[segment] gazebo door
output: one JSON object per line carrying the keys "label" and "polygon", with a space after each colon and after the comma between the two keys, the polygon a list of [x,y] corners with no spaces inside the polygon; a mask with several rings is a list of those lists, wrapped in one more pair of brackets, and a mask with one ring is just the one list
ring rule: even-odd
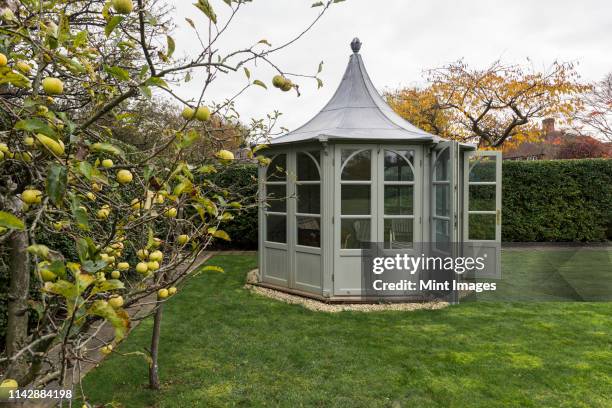
{"label": "gazebo door", "polygon": [[463,191],[464,197],[463,228],[463,238],[465,245],[463,256],[486,257],[486,276],[498,277],[501,270],[501,194],[502,161],[501,152],[493,151],[471,151],[464,153]]}
{"label": "gazebo door", "polygon": [[335,227],[334,290],[334,295],[361,295],[362,278],[361,273],[362,245],[369,243],[378,243],[385,252],[416,254],[418,250],[417,246],[422,240],[421,228],[422,224],[421,200],[422,188],[422,146],[363,145],[361,146],[337,146],[335,160],[335,210],[334,219]]}

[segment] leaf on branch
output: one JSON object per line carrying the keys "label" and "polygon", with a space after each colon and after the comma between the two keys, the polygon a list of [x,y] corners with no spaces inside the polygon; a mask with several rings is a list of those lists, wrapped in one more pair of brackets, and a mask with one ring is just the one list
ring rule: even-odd
{"label": "leaf on branch", "polygon": [[319,1],[320,2],[316,2],[311,5],[311,8],[318,7],[320,7],[324,5],[323,2]]}
{"label": "leaf on branch", "polygon": [[95,151],[96,152],[102,152],[112,154],[117,156],[124,157],[124,152],[118,147],[114,145],[107,143],[95,143],[90,146],[91,150]]}
{"label": "leaf on branch", "polygon": [[119,289],[123,289],[125,287],[122,281],[121,281],[117,279],[108,279],[98,284],[92,289],[91,294],[101,293],[105,292]]}
{"label": "leaf on branch", "polygon": [[254,80],[253,83],[255,85],[261,86],[262,87],[266,89],[267,89],[267,86],[262,81],[258,80]]}
{"label": "leaf on branch", "polygon": [[175,50],[175,43],[174,39],[170,36],[167,36],[167,48],[168,48],[167,52],[167,56],[170,57],[172,56]]}
{"label": "leaf on branch", "polygon": [[128,81],[130,78],[128,71],[124,69],[117,66],[112,66],[112,67],[105,65],[104,66],[104,71],[116,79],[122,81]]}
{"label": "leaf on branch", "polygon": [[244,70],[244,72],[248,80],[249,78],[250,80],[251,75],[249,70],[245,67],[243,68]]}
{"label": "leaf on branch", "polygon": [[321,89],[319,88],[323,87],[323,82],[320,78],[316,78],[317,82],[317,89]]}
{"label": "leaf on branch", "polygon": [[37,256],[40,258],[47,259],[49,255],[50,250],[49,249],[46,245],[38,244],[33,244],[28,247],[27,250],[30,254]]}
{"label": "leaf on branch", "polygon": [[53,163],[50,167],[46,183],[46,188],[47,194],[52,202],[58,207],[60,207],[63,201],[64,196],[66,191],[67,183],[67,172],[65,167],[61,165]]}
{"label": "leaf on branch", "polygon": [[118,342],[124,338],[130,326],[129,317],[125,311],[115,309],[104,300],[96,300],[89,310],[89,314],[95,315],[101,317],[110,323],[115,330],[115,341]]}
{"label": "leaf on branch", "polygon": [[154,86],[169,89],[169,87],[167,83],[162,79],[158,77],[150,77],[145,81],[145,85]]}
{"label": "leaf on branch", "polygon": [[76,34],[73,41],[73,46],[74,48],[78,48],[86,45],[88,40],[88,32],[84,30]]}
{"label": "leaf on branch", "polygon": [[47,122],[41,119],[37,118],[31,118],[27,119],[21,120],[15,124],[14,129],[19,130],[26,131],[34,133],[41,133],[52,138],[57,139],[57,135],[55,131],[51,128]]}
{"label": "leaf on branch", "polygon": [[185,19],[190,26],[194,29],[195,29],[195,23],[193,22],[194,21],[188,18],[185,18]]}
{"label": "leaf on branch", "polygon": [[259,40],[258,43],[267,45],[267,46],[271,47],[273,45],[265,39],[261,39],[263,40]]}
{"label": "leaf on branch", "polygon": [[5,228],[22,230],[26,227],[23,221],[14,215],[8,212],[0,211],[0,226]]}
{"label": "leaf on branch", "polygon": [[126,17],[122,16],[114,15],[107,24],[105,28],[105,33],[106,37],[109,37],[115,29],[125,18]]}
{"label": "leaf on branch", "polygon": [[214,237],[222,239],[227,241],[231,241],[231,239],[228,233],[222,230],[217,230],[217,229],[213,227],[208,229],[208,233],[212,235]]}
{"label": "leaf on branch", "polygon": [[324,62],[322,61],[321,61],[318,67],[318,69],[317,74],[322,72]]}
{"label": "leaf on branch", "polygon": [[200,9],[215,25],[217,22],[217,17],[213,9],[208,0],[198,0],[198,2],[193,4]]}
{"label": "leaf on branch", "polygon": [[139,87],[141,94],[147,98],[147,99],[151,99],[152,97],[152,92],[149,86],[141,86]]}

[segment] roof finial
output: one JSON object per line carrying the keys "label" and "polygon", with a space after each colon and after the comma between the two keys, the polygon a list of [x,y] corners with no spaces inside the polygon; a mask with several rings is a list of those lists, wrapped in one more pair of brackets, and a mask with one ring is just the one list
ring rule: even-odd
{"label": "roof finial", "polygon": [[359,53],[362,44],[359,39],[360,38],[355,37],[350,43],[352,51],[356,54]]}

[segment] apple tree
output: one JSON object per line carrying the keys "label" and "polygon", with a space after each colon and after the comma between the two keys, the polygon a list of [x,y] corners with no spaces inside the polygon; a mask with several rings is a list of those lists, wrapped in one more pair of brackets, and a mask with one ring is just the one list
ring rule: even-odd
{"label": "apple tree", "polygon": [[[216,185],[211,175],[232,165],[235,156],[223,146],[222,132],[227,132],[228,124],[238,124],[236,99],[251,88],[272,85],[280,91],[299,91],[295,78],[322,83],[315,75],[286,75],[274,60],[275,52],[291,45],[313,26],[336,0],[316,3],[314,21],[285,42],[274,46],[266,39],[257,39],[239,49],[223,49],[220,38],[231,34],[232,20],[249,2],[240,0],[225,0],[213,6],[208,0],[196,1],[193,18],[186,21],[194,31],[194,54],[177,58],[172,33],[174,22],[169,19],[169,5],[159,0],[26,0],[2,2],[0,29],[0,254],[7,262],[10,281],[6,349],[0,357],[6,386],[70,385],[93,350],[114,354],[117,344],[124,339],[131,325],[130,311],[153,301],[155,318],[150,360],[152,388],[158,387],[157,354],[162,305],[171,298],[190,275],[194,261],[215,239],[230,240],[222,225],[243,209],[246,198],[239,190]],[[150,128],[157,139],[138,148],[118,140],[115,133],[138,114],[136,107],[155,96],[181,106],[177,120],[158,121]],[[276,129],[277,112],[239,127],[245,140],[265,141]],[[226,79],[245,83],[238,92],[214,104],[207,96],[212,82]],[[175,92],[176,86],[197,74],[204,76],[197,99],[184,100]],[[202,140],[214,141],[215,153],[203,156],[190,154],[190,149]],[[102,321],[114,328],[114,339],[109,342],[99,338]],[[276,71],[274,78],[256,78],[257,67],[266,65]],[[254,155],[261,145],[251,148],[253,160],[267,166],[267,159]],[[224,20],[216,15],[216,7],[223,7]]]}

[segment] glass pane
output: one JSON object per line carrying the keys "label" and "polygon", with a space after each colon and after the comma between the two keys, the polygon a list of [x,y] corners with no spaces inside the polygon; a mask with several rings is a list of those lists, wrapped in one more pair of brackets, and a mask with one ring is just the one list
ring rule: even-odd
{"label": "glass pane", "polygon": [[413,186],[387,185],[384,188],[384,213],[387,215],[413,215]]}
{"label": "glass pane", "polygon": [[267,229],[267,233],[266,240],[271,242],[286,243],[286,215],[266,215]]}
{"label": "glass pane", "polygon": [[[344,166],[341,177],[342,180],[370,180],[371,174],[371,152],[368,150],[364,150],[352,156]],[[342,150],[342,163],[344,164],[350,154],[354,152],[354,150]]]}
{"label": "glass pane", "polygon": [[341,232],[340,236],[341,240],[341,248],[346,249],[357,248],[357,249],[361,248],[362,242],[365,243],[370,242],[371,238],[370,231],[370,219],[343,219],[341,222]]}
{"label": "glass pane", "polygon": [[273,158],[267,170],[267,177],[269,181],[286,181],[286,154],[279,154]]}
{"label": "glass pane", "polygon": [[276,212],[286,212],[286,185],[266,185],[267,193],[267,199],[266,201],[268,205],[267,211]]}
{"label": "glass pane", "polygon": [[436,248],[440,250],[446,251],[450,251],[450,237],[449,220],[433,219],[434,224],[435,238]]}
{"label": "glass pane", "polygon": [[483,156],[479,157],[471,157],[469,161],[470,170],[469,181],[472,182],[492,182],[496,181],[496,157],[492,156]]}
{"label": "glass pane", "polygon": [[384,249],[405,249],[413,247],[413,229],[414,219],[384,219]]}
{"label": "glass pane", "polygon": [[469,240],[495,240],[495,214],[469,214]]}
{"label": "glass pane", "polygon": [[314,185],[297,185],[297,213],[320,214],[320,187],[319,183]]}
{"label": "glass pane", "polygon": [[449,181],[450,152],[450,148],[444,148],[443,151],[437,154],[435,166],[434,170],[434,181]]}
{"label": "glass pane", "polygon": [[[297,179],[300,181],[316,181],[320,180],[319,172],[316,164],[312,158],[308,155],[304,153],[297,153]],[[318,159],[318,152],[312,152],[314,157]]]}
{"label": "glass pane", "polygon": [[450,200],[449,202],[450,184],[440,184],[438,185],[434,185],[435,201],[435,215],[440,216],[450,216]]}
{"label": "glass pane", "polygon": [[370,192],[370,185],[341,185],[341,215],[369,215],[371,207],[370,202],[371,197]]}
{"label": "glass pane", "polygon": [[320,218],[316,217],[297,217],[297,241],[298,245],[301,245],[315,247],[320,247]]}
{"label": "glass pane", "polygon": [[495,200],[496,192],[496,185],[469,185],[469,210],[478,211],[496,211],[496,204]]}
{"label": "glass pane", "polygon": [[384,181],[413,181],[414,179],[413,172],[411,166],[407,161],[408,159],[412,165],[414,162],[414,151],[399,151],[397,152],[385,150],[384,155]]}

